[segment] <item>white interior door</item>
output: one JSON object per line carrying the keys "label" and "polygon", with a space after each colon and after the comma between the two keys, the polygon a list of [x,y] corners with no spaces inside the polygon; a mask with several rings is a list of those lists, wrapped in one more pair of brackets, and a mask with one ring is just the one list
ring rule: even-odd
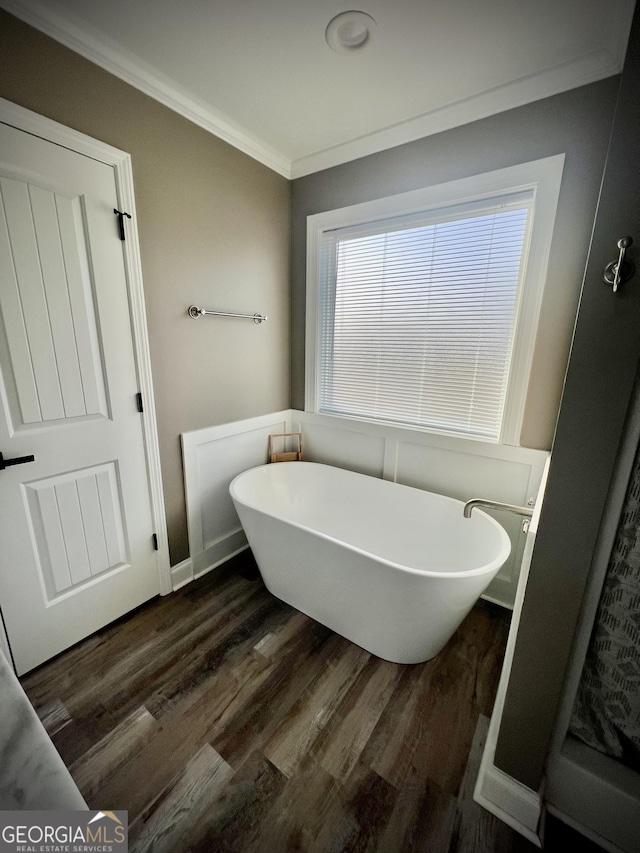
{"label": "white interior door", "polygon": [[[153,521],[142,424],[136,401],[138,386],[123,253],[114,210],[118,205],[113,167],[0,123],[0,449],[5,461],[0,463],[0,605],[18,674],[25,672],[160,592],[153,540]],[[7,460],[34,455],[35,461],[7,466]]]}

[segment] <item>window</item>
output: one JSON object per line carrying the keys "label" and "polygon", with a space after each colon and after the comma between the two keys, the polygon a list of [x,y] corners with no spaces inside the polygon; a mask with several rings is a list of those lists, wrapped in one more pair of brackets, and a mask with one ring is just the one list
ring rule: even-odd
{"label": "window", "polygon": [[318,412],[511,443],[518,441],[562,166],[562,156],[432,188],[309,217],[307,409]]}

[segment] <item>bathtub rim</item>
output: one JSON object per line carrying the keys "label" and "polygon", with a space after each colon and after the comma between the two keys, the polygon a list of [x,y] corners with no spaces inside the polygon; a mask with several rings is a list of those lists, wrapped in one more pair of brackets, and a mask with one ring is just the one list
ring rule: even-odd
{"label": "bathtub rim", "polygon": [[[269,468],[273,465],[298,465],[302,463],[293,462],[267,463],[249,468],[234,477],[229,486],[229,490],[232,500],[251,510],[258,512],[298,529],[310,532],[326,540],[393,569],[416,576],[452,580],[476,577],[486,574],[497,573],[509,557],[512,549],[511,539],[502,525],[482,510],[476,508],[473,512],[483,517],[497,529],[503,542],[503,549],[496,558],[480,567],[457,572],[442,572],[416,568],[392,561],[316,529],[265,510],[238,497],[236,483],[243,477],[253,471]],[[442,500],[459,504],[461,515],[465,502],[441,494],[354,471],[323,463],[305,461],[301,464],[335,469],[362,477],[368,477],[401,488],[432,495]],[[501,560],[500,555],[504,549],[505,540],[507,549]]]}

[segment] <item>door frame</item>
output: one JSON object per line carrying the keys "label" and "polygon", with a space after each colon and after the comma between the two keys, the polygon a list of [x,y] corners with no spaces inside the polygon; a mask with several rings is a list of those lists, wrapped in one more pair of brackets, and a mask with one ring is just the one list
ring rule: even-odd
{"label": "door frame", "polygon": [[[159,577],[160,595],[166,595],[172,591],[166,519],[151,365],[135,204],[131,155],[0,97],[0,122],[76,152],[114,168],[118,207],[132,216],[126,223],[126,239],[122,244],[134,350],[139,388],[144,401],[144,411],[141,415],[153,522],[157,540],[156,564]],[[0,635],[0,647],[4,644]]]}

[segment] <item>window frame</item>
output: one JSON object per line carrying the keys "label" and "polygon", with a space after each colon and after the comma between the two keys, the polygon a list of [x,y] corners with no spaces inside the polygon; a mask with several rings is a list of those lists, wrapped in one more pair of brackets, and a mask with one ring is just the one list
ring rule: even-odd
{"label": "window frame", "polygon": [[[468,439],[515,446],[519,444],[537,335],[565,156],[561,154],[396,195],[307,216],[306,340],[305,347],[305,411],[318,413],[319,329],[319,256],[323,233],[328,230],[363,225],[390,218],[480,201],[488,197],[530,190],[533,194],[532,219],[528,229],[528,243],[524,251],[524,275],[516,307],[514,342],[500,433],[497,440],[464,435]],[[405,429],[463,437],[459,433],[390,421],[338,414],[330,416],[355,421],[393,425]]]}

